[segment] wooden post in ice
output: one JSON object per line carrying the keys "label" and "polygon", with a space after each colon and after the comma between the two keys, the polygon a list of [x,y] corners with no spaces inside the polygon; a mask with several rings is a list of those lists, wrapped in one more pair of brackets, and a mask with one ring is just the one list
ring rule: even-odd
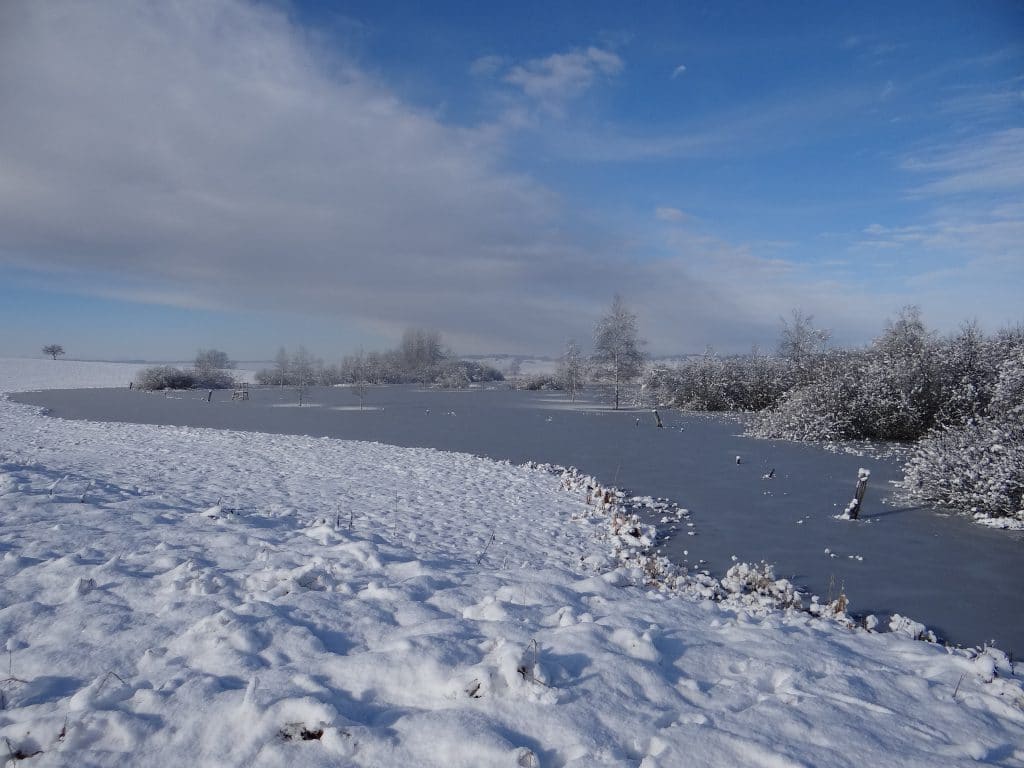
{"label": "wooden post in ice", "polygon": [[846,513],[849,518],[854,520],[858,519],[860,510],[866,490],[870,474],[870,470],[863,468],[858,469],[858,478],[855,490],[855,495],[846,509]]}
{"label": "wooden post in ice", "polygon": [[659,412],[654,408],[653,413],[656,419],[656,423],[658,428],[663,428],[663,424]]}

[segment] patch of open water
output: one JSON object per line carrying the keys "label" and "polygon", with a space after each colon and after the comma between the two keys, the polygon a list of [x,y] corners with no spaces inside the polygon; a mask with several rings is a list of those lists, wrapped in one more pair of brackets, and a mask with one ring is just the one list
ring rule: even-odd
{"label": "patch of open water", "polygon": [[[152,393],[107,389],[50,391],[18,394],[11,399],[49,408],[54,417],[204,427],[332,437],[463,452],[520,463],[528,460],[572,466],[637,494],[668,498],[691,510],[694,528],[683,528],[664,545],[664,553],[677,562],[701,563],[719,577],[737,560],[775,562],[777,574],[823,597],[845,590],[855,614],[898,612],[923,622],[947,640],[967,645],[995,642],[1001,649],[1024,651],[1024,533],[987,529],[957,515],[900,502],[890,484],[901,477],[899,461],[833,453],[808,445],[743,437],[735,419],[662,410],[664,429],[657,429],[650,411],[612,411],[594,402],[569,406],[564,395],[487,389],[450,392],[403,387],[372,387],[361,412],[356,397],[346,388],[312,388],[305,393],[303,402],[320,407],[279,407],[298,403],[292,388],[254,388],[248,402],[230,400],[230,392],[216,392],[208,404],[205,392]],[[860,522],[834,519],[851,499],[859,466],[872,472]]]}

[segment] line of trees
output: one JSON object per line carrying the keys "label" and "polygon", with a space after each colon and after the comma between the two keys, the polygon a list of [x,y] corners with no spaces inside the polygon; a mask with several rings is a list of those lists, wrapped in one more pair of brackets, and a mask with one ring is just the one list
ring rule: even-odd
{"label": "line of trees", "polygon": [[346,384],[362,388],[368,385],[413,383],[450,388],[463,388],[475,383],[504,380],[501,371],[472,361],[458,359],[444,344],[441,334],[435,330],[409,329],[404,332],[398,348],[382,352],[360,352],[343,358],[339,365],[326,364],[303,347],[291,354],[282,347],[275,357],[274,366],[257,372],[256,379],[260,384],[286,386],[330,386]]}

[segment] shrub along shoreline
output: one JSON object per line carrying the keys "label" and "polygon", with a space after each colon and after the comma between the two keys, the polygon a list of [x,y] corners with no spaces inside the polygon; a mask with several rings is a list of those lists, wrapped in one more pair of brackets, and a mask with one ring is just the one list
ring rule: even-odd
{"label": "shrub along shoreline", "polygon": [[786,326],[778,357],[759,354],[721,358],[711,352],[673,367],[655,367],[647,374],[644,387],[662,403],[691,410],[756,412],[746,430],[754,437],[802,441],[877,440],[907,443],[911,454],[904,468],[904,489],[913,499],[958,510],[980,518],[1024,522],[1024,330],[1020,327],[986,335],[974,324],[964,325],[958,333],[943,338],[925,327],[916,308],[908,306],[869,346],[858,349],[825,349],[826,333],[811,328],[810,319],[795,313],[793,323]]}

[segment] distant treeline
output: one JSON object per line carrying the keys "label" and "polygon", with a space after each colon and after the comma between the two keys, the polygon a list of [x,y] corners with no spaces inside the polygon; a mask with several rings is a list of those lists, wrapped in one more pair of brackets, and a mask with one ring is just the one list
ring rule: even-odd
{"label": "distant treeline", "polygon": [[292,354],[282,347],[276,355],[273,367],[256,372],[256,379],[259,384],[285,386],[391,384],[415,383],[450,388],[464,388],[473,383],[504,380],[501,372],[489,366],[456,358],[443,344],[441,334],[435,331],[411,329],[404,333],[400,344],[396,349],[383,352],[360,353],[343,358],[339,364],[326,364],[302,347]]}

